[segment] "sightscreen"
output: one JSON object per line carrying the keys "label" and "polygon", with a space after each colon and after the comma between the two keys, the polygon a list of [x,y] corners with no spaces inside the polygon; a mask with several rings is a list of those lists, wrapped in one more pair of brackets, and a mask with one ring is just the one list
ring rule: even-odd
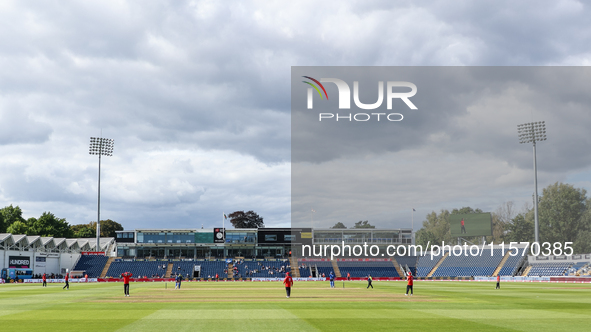
{"label": "sightscreen", "polygon": [[470,214],[460,214],[450,215],[450,225],[451,235],[455,237],[487,236],[492,235],[492,218],[490,213],[474,213]]}

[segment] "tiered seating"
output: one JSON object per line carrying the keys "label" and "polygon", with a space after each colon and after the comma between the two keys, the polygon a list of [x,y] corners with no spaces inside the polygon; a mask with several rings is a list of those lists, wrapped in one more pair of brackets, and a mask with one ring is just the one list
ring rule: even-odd
{"label": "tiered seating", "polygon": [[158,261],[125,261],[117,260],[112,262],[109,268],[107,273],[107,277],[119,277],[122,273],[127,272],[131,272],[134,278],[142,276],[151,277],[154,275],[160,276],[164,276],[168,262]]}
{"label": "tiered seating", "polygon": [[[300,276],[300,277],[305,278],[311,277],[310,276],[310,266],[314,265],[310,263],[314,263],[313,262],[303,261],[298,261],[298,265]],[[301,268],[302,264],[306,265],[305,266],[305,268]]]}
{"label": "tiered seating", "polygon": [[234,266],[238,269],[239,277],[246,278],[246,277],[253,278],[253,277],[260,278],[281,278],[285,277],[285,272],[277,273],[283,266],[286,272],[290,272],[292,268],[287,268],[290,262],[286,261],[246,261],[241,264],[235,264]]}
{"label": "tiered seating", "polygon": [[307,268],[299,268],[300,276],[300,277],[305,278],[311,277],[310,276],[310,267],[308,266],[305,267]]}
{"label": "tiered seating", "polygon": [[227,268],[227,263],[223,259],[218,261],[196,261],[192,264],[201,266],[201,270],[200,275],[201,278],[215,278],[215,275],[218,274],[220,279],[228,277],[224,272]]}
{"label": "tiered seating", "polygon": [[90,255],[82,255],[73,269],[75,271],[85,271],[89,278],[95,278],[99,277],[106,264],[108,260],[108,256]]}
{"label": "tiered seating", "polygon": [[200,264],[195,264],[198,262],[192,261],[173,261],[173,267],[171,273],[172,275],[176,275],[180,273],[186,279],[187,275],[191,278],[193,277],[194,267],[196,265],[202,265]]}
{"label": "tiered seating", "polygon": [[514,276],[517,271],[518,268],[522,261],[523,260],[527,259],[527,254],[526,252],[523,256],[525,250],[528,250],[528,248],[521,248],[523,249],[519,249],[518,254],[517,256],[509,256],[507,260],[503,266],[498,274],[502,276]]}
{"label": "tiered seating", "polygon": [[317,266],[318,276],[322,276],[323,273],[327,278],[332,270],[333,273],[334,271],[331,261],[318,261],[316,262],[309,262],[309,265],[315,265]]}
{"label": "tiered seating", "polygon": [[438,262],[441,258],[441,253],[437,256],[434,255],[432,260],[430,253],[426,252],[424,256],[419,256],[416,268],[417,273],[419,277],[426,277],[433,268]]}
{"label": "tiered seating", "polygon": [[501,249],[494,249],[492,258],[490,255],[490,250],[486,250],[481,256],[473,256],[469,254],[466,256],[455,256],[450,254],[437,269],[432,276],[437,277],[448,276],[452,277],[457,276],[491,276],[504,257]]}
{"label": "tiered seating", "polygon": [[535,263],[531,264],[533,268],[529,271],[528,276],[560,276],[564,275],[567,270],[571,265],[573,263],[567,263],[562,262],[558,263]]}
{"label": "tiered seating", "polygon": [[418,256],[396,256],[395,258],[398,263],[401,267],[405,267],[408,266],[408,267],[411,271],[413,275],[416,275],[416,265],[417,267]]}
{"label": "tiered seating", "polygon": [[346,276],[348,272],[352,277],[361,278],[370,275],[373,277],[399,277],[399,275],[391,261],[338,261],[337,263],[342,276]]}
{"label": "tiered seating", "polygon": [[583,268],[584,266],[588,264],[588,262],[578,262],[568,269],[568,271],[567,271],[569,275],[575,275],[579,269]]}

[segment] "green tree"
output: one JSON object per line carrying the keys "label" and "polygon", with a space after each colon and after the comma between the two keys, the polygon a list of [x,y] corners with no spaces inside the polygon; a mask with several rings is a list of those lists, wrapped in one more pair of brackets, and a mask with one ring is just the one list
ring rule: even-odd
{"label": "green tree", "polygon": [[[452,239],[450,232],[449,211],[442,209],[440,213],[438,214],[434,211],[427,215],[425,221],[423,221],[423,227],[417,232],[416,237],[417,244],[425,246],[430,240],[431,244],[445,242],[451,243]],[[461,210],[454,209],[456,212]]]}
{"label": "green tree", "polygon": [[586,202],[586,210],[581,218],[581,222],[586,229],[577,234],[577,239],[575,240],[573,245],[574,253],[579,254],[584,254],[591,253],[591,197]]}
{"label": "green tree", "polygon": [[505,236],[508,231],[512,220],[515,216],[516,210],[515,212],[514,202],[509,201],[503,203],[495,212],[491,213],[492,217],[492,228],[493,232],[492,236],[487,237],[487,242],[501,243],[501,242],[505,241]]}
{"label": "green tree", "polygon": [[353,229],[375,229],[375,226],[369,224],[368,220],[364,220],[366,221],[362,221],[356,222],[352,228]]}
{"label": "green tree", "polygon": [[13,222],[6,231],[7,233],[18,234],[29,234],[29,228],[26,222],[20,221],[21,220]]}
{"label": "green tree", "polygon": [[575,254],[584,254],[591,253],[591,231],[582,231],[578,236],[573,245],[573,250]]}
{"label": "green tree", "polygon": [[[120,224],[110,219],[106,219],[108,220],[101,220],[100,227],[100,236],[103,237],[116,237],[116,231],[120,231],[124,230],[123,226]],[[88,224],[88,227],[93,230],[94,233],[96,238],[96,222],[93,221]]]}
{"label": "green tree", "polygon": [[236,211],[228,215],[230,221],[235,228],[264,228],[263,218],[253,211],[249,211],[245,213],[244,211]]}
{"label": "green tree", "polygon": [[530,211],[525,214],[520,213],[511,220],[508,226],[508,231],[505,237],[506,242],[530,242],[530,243],[534,241],[534,225],[533,212]]}
{"label": "green tree", "polygon": [[470,207],[463,207],[460,209],[453,209],[451,213],[452,214],[461,214],[478,213],[482,213],[484,212],[480,209],[479,208],[473,209]]}
{"label": "green tree", "polygon": [[1,214],[0,221],[1,221],[0,226],[0,233],[5,233],[12,224],[17,221],[25,222],[25,220],[22,216],[22,211],[19,206],[13,207],[12,203],[11,205],[0,209],[0,216]]}
{"label": "green tree", "polygon": [[587,208],[586,205],[586,190],[575,188],[571,185],[558,182],[543,189],[542,195],[538,205],[540,241],[553,243],[558,242],[562,243],[567,242],[576,242],[578,235],[582,232],[590,230],[589,225],[583,217]]}
{"label": "green tree", "polygon": [[96,228],[92,228],[90,224],[79,224],[77,225],[73,225],[69,227],[71,228],[73,235],[73,237],[78,238],[96,238]]}
{"label": "green tree", "polygon": [[333,229],[347,229],[347,227],[341,222],[337,222],[334,226],[330,227]]}
{"label": "green tree", "polygon": [[422,245],[423,247],[427,246],[428,242],[433,244],[437,243],[437,238],[434,233],[424,228],[421,228],[421,229],[417,231],[415,235],[416,237],[416,244],[418,245]]}
{"label": "green tree", "polygon": [[44,212],[33,224],[29,225],[32,235],[48,236],[59,237],[63,237],[70,238],[74,235],[68,224],[65,218],[57,218],[53,213],[49,212]]}

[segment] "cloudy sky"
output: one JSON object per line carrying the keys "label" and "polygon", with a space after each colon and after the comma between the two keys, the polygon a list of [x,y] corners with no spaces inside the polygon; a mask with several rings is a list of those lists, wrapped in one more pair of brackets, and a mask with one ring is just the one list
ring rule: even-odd
{"label": "cloudy sky", "polygon": [[[89,137],[102,135],[115,140],[114,156],[102,159],[101,218],[119,221],[126,229],[206,227],[219,226],[222,213],[252,209],[264,217],[267,226],[289,226],[291,222],[291,66],[588,66],[591,62],[591,31],[588,27],[589,7],[577,1],[457,2],[453,7],[446,1],[333,1],[222,1],[97,1],[49,3],[45,1],[1,1],[0,12],[0,206],[19,205],[28,219],[48,210],[76,225],[96,219],[98,159],[88,154]],[[336,206],[317,208],[317,217],[328,223],[342,219],[346,225],[365,218],[383,227],[409,226],[410,208],[416,207],[415,222],[436,209],[469,206],[492,210],[508,199],[520,205],[532,199],[531,148],[517,144],[516,125],[534,118],[547,121],[549,139],[538,147],[540,188],[560,180],[591,190],[591,161],[586,155],[590,141],[591,116],[585,104],[564,102],[565,109],[541,112],[531,109],[510,119],[491,110],[497,108],[494,97],[444,122],[425,139],[383,153],[375,159],[395,157],[410,166],[400,171],[410,174],[386,216],[335,215]],[[438,162],[446,170],[456,169],[459,161],[478,160],[467,181],[458,185],[458,177],[437,176],[437,193],[430,189],[432,170],[422,166]],[[484,123],[486,128],[462,139],[459,134],[467,127]],[[505,94],[527,92],[522,85],[500,91]],[[319,169],[329,167],[334,158],[314,161]],[[367,169],[378,186],[380,169]],[[369,152],[356,155],[361,164]],[[520,98],[514,98],[515,107],[523,106]],[[450,140],[446,147],[433,143]],[[588,84],[588,74],[579,81]]]}
{"label": "cloudy sky", "polygon": [[[292,79],[292,221],[295,225],[331,226],[340,220],[351,226],[355,219],[371,221],[382,227],[409,227],[414,207],[419,224],[427,211],[468,206],[494,212],[504,201],[514,201],[518,212],[524,202],[531,202],[533,183],[532,144],[522,145],[518,141],[517,124],[543,120],[547,122],[548,140],[537,144],[541,188],[553,181],[572,181],[569,176],[589,178],[590,155],[586,153],[591,143],[589,132],[591,99],[591,67],[543,66],[477,66],[342,67],[305,67],[293,68]],[[337,78],[352,86],[354,81],[358,82],[359,99],[367,104],[376,102],[378,81],[411,81],[416,87],[416,94],[408,99],[418,109],[412,110],[399,99],[392,100],[392,109],[388,111],[386,100],[374,110],[359,109],[351,102],[351,109],[339,108],[341,96],[334,83],[324,82],[328,98],[323,100],[309,85],[302,82],[302,76],[321,78]],[[311,88],[313,107],[307,106],[307,92]],[[392,119],[401,121],[387,121],[386,114],[394,114]],[[578,180],[577,186],[589,186]],[[410,88],[395,88],[401,92]],[[382,87],[383,100],[387,96]],[[355,90],[351,87],[351,100]],[[380,122],[376,116],[382,113]]]}

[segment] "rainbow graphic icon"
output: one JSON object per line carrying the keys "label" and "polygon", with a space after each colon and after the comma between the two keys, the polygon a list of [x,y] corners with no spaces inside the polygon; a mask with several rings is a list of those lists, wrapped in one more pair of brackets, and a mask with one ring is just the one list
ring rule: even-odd
{"label": "rainbow graphic icon", "polygon": [[[321,98],[322,99],[324,98],[322,94],[322,93],[318,87],[320,87],[324,93],[324,95],[328,101],[328,96],[326,91],[323,85],[317,80],[311,77],[307,76],[302,76],[312,81],[318,85],[316,85],[307,81],[301,81],[304,83],[309,85],[316,90]],[[308,109],[311,109],[313,104],[312,97],[312,93],[313,93],[311,88],[309,88],[308,91]]]}

